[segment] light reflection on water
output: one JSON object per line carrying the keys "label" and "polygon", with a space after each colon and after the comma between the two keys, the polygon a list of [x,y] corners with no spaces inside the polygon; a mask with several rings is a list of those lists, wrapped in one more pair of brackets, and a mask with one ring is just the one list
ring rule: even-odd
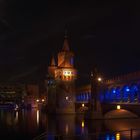
{"label": "light reflection on water", "polygon": [[[86,121],[82,115],[73,116],[75,115],[67,115],[51,116],[47,116],[47,114],[43,113],[39,110],[34,109],[30,111],[25,110],[13,111],[4,110],[0,110],[0,136],[3,137],[1,136],[7,137],[4,139],[12,139],[29,140],[40,134],[44,132],[46,132],[49,137],[45,140],[49,140],[54,138],[53,134],[54,135],[64,135],[66,140],[70,139],[71,140],[77,139],[80,140],[92,140],[96,138],[98,140],[129,140],[130,136],[130,131],[126,131],[122,132],[119,130],[127,130],[133,128],[140,129],[140,119],[126,119],[108,120],[102,121],[104,120],[90,120]],[[140,131],[135,131],[133,134],[133,138],[140,138]],[[107,132],[111,132],[112,130],[112,133],[102,133],[106,131]],[[113,134],[113,131],[117,131],[115,132]]]}
{"label": "light reflection on water", "polygon": [[116,140],[120,140],[120,133],[116,133]]}
{"label": "light reflection on water", "polygon": [[39,125],[39,110],[37,108],[36,115],[37,121],[37,125]]}
{"label": "light reflection on water", "polygon": [[15,119],[15,123],[18,123],[18,119],[19,115],[18,117],[18,111],[16,111]]}

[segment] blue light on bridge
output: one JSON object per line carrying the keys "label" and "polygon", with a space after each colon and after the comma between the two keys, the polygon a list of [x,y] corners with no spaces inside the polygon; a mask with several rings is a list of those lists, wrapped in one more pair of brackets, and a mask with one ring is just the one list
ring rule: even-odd
{"label": "blue light on bridge", "polygon": [[127,87],[126,90],[128,92],[131,90]]}
{"label": "blue light on bridge", "polygon": [[116,93],[116,90],[114,88],[113,93]]}
{"label": "blue light on bridge", "polygon": [[106,137],[106,140],[110,140],[110,136],[108,134]]}

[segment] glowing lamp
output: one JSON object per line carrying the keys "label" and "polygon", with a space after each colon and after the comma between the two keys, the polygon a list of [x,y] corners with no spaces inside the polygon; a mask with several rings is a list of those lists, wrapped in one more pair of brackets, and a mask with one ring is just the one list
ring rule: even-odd
{"label": "glowing lamp", "polygon": [[101,77],[98,77],[98,79],[97,79],[100,83],[102,81]]}
{"label": "glowing lamp", "polygon": [[42,99],[42,103],[43,102],[46,100]]}
{"label": "glowing lamp", "polygon": [[118,132],[116,135],[116,140],[120,140],[120,134]]}
{"label": "glowing lamp", "polygon": [[121,109],[121,106],[119,105],[117,105],[117,110]]}
{"label": "glowing lamp", "polygon": [[83,107],[86,105],[83,103],[82,106]]}
{"label": "glowing lamp", "polygon": [[67,95],[66,98],[67,101],[69,99]]}
{"label": "glowing lamp", "polygon": [[73,73],[69,70],[67,70],[63,72],[63,75],[66,76],[71,76],[72,74],[70,73]]}

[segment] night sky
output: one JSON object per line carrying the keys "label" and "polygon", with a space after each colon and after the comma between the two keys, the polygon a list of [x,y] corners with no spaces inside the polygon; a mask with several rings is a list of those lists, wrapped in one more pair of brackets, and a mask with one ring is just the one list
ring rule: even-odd
{"label": "night sky", "polygon": [[26,0],[0,0],[0,82],[4,82],[19,81],[23,82],[38,81],[36,82],[42,81],[47,73],[47,69],[51,56],[57,54],[57,52],[61,50],[63,43],[65,28],[67,28],[71,49],[75,54],[75,66],[78,70],[79,77],[83,83],[88,80],[91,69],[96,65],[105,77],[110,77],[140,70],[140,9],[138,3],[120,0],[121,1],[96,1],[92,0],[92,2],[87,0],[82,2],[78,1],[60,0],[55,1],[53,0],[48,1],[46,0],[42,1]]}

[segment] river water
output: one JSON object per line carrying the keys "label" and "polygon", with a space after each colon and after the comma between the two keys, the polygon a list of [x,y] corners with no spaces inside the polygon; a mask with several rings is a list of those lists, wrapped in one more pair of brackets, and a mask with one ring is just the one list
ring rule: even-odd
{"label": "river water", "polygon": [[[49,116],[45,113],[44,113],[39,110],[34,109],[29,111],[25,110],[14,111],[12,110],[0,110],[0,140],[31,140],[37,136],[42,134],[43,132],[42,139],[40,136],[40,139],[45,140],[56,140],[58,135],[58,138],[61,138],[69,140],[95,140],[93,139],[102,140],[130,140],[130,134],[134,134],[132,135],[134,140],[140,140],[140,128],[140,119],[130,119],[98,120],[85,120],[83,116],[84,115],[75,115],[77,116],[71,115]],[[132,132],[130,131],[121,131],[124,130],[129,130],[132,129],[138,129]]]}

